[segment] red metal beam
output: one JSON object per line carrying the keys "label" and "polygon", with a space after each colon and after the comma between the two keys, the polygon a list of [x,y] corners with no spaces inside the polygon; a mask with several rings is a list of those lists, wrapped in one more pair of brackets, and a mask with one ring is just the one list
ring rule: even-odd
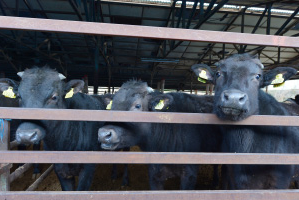
{"label": "red metal beam", "polygon": [[45,200],[60,199],[65,200],[69,199],[92,200],[120,200],[127,199],[150,200],[196,200],[200,199],[209,200],[229,200],[233,199],[252,200],[252,199],[257,200],[299,200],[299,190],[237,190],[233,190],[211,191],[203,190],[201,191],[107,191],[98,191],[80,192],[76,191],[68,192],[63,192],[59,191],[55,192],[11,192],[0,192],[0,200],[11,200],[9,199],[18,200],[38,200],[40,199]]}
{"label": "red metal beam", "polygon": [[16,119],[49,120],[61,120],[84,121],[102,121],[135,122],[142,122],[165,123],[173,123],[196,124],[211,124],[230,125],[228,124],[237,125],[250,125],[281,126],[299,126],[299,116],[290,116],[258,115],[252,116],[247,119],[240,121],[236,122],[232,121],[223,121],[218,118],[213,114],[205,114],[191,113],[149,112],[114,111],[98,110],[87,110],[65,109],[50,109],[8,108],[0,107],[0,118],[9,119]]}
{"label": "red metal beam", "polygon": [[159,27],[141,26],[114,24],[105,23],[85,22],[63,20],[43,19],[32,18],[14,17],[0,16],[0,29],[23,30],[33,31],[54,32],[96,35],[119,36],[127,37],[148,38],[169,40],[192,41],[198,41],[218,43],[243,44],[263,46],[299,47],[299,39],[295,37],[277,36],[264,35],[241,33],[198,30],[193,30]]}
{"label": "red metal beam", "polygon": [[294,164],[299,165],[299,154],[287,154],[243,153],[198,153],[162,152],[109,152],[103,151],[101,152],[87,151],[14,151],[1,151],[0,163],[6,162],[9,163],[116,163],[128,163],[135,164],[146,163],[169,164],[264,164],[287,165]]}

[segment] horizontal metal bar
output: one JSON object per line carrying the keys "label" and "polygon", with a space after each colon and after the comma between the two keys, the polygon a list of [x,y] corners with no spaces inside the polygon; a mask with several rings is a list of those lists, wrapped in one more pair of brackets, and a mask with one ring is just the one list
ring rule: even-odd
{"label": "horizontal metal bar", "polygon": [[108,152],[104,151],[100,152],[88,151],[39,151],[41,152],[33,151],[1,151],[0,163],[128,163],[137,164],[146,163],[169,164],[269,164],[282,165],[299,164],[299,154],[280,154],[250,153],[200,153],[166,152]]}
{"label": "horizontal metal bar", "polygon": [[0,200],[8,200],[12,199],[17,200],[33,200],[40,199],[44,200],[61,199],[67,200],[68,199],[93,200],[94,199],[101,200],[99,199],[108,200],[121,200],[125,199],[127,200],[131,199],[148,200],[196,200],[200,199],[209,200],[227,200],[231,199],[254,200],[298,200],[299,198],[299,190],[231,190],[211,191],[204,190],[200,191],[106,191],[101,191],[77,192],[79,191],[65,192],[58,191],[52,192],[47,192],[43,191],[39,192],[26,192],[22,191],[14,192],[0,192]]}
{"label": "horizontal metal bar", "polygon": [[118,36],[129,37],[146,38],[170,40],[193,41],[201,41],[217,43],[244,44],[263,46],[299,47],[299,39],[295,37],[262,35],[242,33],[195,30],[161,27],[139,26],[131,25],[113,24],[105,23],[85,22],[61,20],[45,19],[32,18],[14,17],[0,16],[0,29],[25,30],[32,31],[55,32],[81,34],[103,35],[112,36]]}
{"label": "horizontal metal bar", "polygon": [[299,126],[299,116],[288,116],[258,115],[252,116],[247,119],[238,122],[232,121],[225,121],[218,118],[213,114],[185,113],[156,112],[144,112],[122,111],[93,110],[60,109],[44,109],[22,108],[8,108],[0,107],[0,118],[9,119],[53,120],[61,120],[84,121],[109,121],[113,122],[117,121],[122,122],[141,122],[164,123],[173,123],[196,124],[205,124],[236,125],[245,125],[286,126]]}
{"label": "horizontal metal bar", "polygon": [[218,118],[213,114],[185,113],[156,112],[143,112],[121,111],[93,110],[60,109],[45,109],[23,108],[8,108],[0,107],[0,118],[9,119],[53,120],[60,120],[83,121],[109,121],[113,122],[117,121],[122,122],[141,122],[164,123],[173,123],[196,124],[208,124],[231,125],[245,125],[286,126],[299,126],[299,116],[290,116],[258,115],[252,116],[247,119],[238,122],[232,121],[225,121]]}

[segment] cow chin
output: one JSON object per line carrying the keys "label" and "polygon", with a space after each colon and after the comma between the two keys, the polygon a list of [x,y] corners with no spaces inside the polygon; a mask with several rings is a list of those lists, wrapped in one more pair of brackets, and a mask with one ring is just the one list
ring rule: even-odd
{"label": "cow chin", "polygon": [[248,109],[243,108],[239,108],[224,106],[218,106],[216,112],[217,117],[221,118],[219,119],[234,121],[240,121],[246,119],[248,116],[249,118]]}
{"label": "cow chin", "polygon": [[120,143],[101,143],[101,148],[107,150],[116,150],[118,148],[119,144]]}

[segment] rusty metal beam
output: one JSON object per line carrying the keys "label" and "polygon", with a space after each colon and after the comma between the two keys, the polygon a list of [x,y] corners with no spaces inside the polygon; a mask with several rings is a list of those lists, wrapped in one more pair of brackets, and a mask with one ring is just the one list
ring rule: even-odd
{"label": "rusty metal beam", "polygon": [[262,115],[255,115],[241,121],[225,121],[218,118],[213,114],[185,113],[156,112],[144,112],[122,111],[93,110],[62,109],[52,109],[8,108],[0,107],[0,118],[9,119],[20,119],[43,120],[60,120],[83,121],[104,121],[135,122],[141,122],[164,123],[174,123],[197,124],[209,124],[232,125],[244,125],[285,126],[299,126],[299,117],[297,116]]}
{"label": "rusty metal beam", "polygon": [[259,200],[282,200],[299,200],[299,190],[232,190],[210,191],[206,190],[198,191],[178,191],[174,190],[172,191],[92,191],[80,192],[76,191],[68,192],[55,191],[47,192],[42,191],[36,192],[26,192],[22,191],[14,192],[0,192],[0,199],[29,200],[34,200],[41,199],[46,200],[59,199],[63,199],[98,200],[121,200],[125,199],[156,200],[196,200],[200,199],[211,200],[215,200],[224,199],[222,200],[235,199],[250,200],[254,199]]}
{"label": "rusty metal beam", "polygon": [[37,188],[44,179],[52,172],[54,168],[53,164],[37,179],[32,185],[31,185],[25,190],[28,191],[33,191],[37,189]]}
{"label": "rusty metal beam", "polygon": [[9,180],[11,184],[14,180],[16,180],[17,179],[32,167],[34,165],[31,163],[27,163],[19,167],[10,175]]}
{"label": "rusty metal beam", "polygon": [[75,191],[63,192],[59,191],[43,192],[45,191],[33,192],[26,192],[22,191],[14,192],[0,192],[0,199],[29,200],[34,200],[41,199],[46,200],[59,199],[63,199],[98,200],[121,200],[125,199],[156,200],[196,200],[200,199],[211,200],[217,200],[221,199],[225,200],[234,199],[250,200],[254,199],[259,200],[282,200],[299,200],[299,190],[232,190],[210,191],[206,190],[196,191],[178,191],[174,190],[172,191],[87,191],[80,191],[82,192]]}
{"label": "rusty metal beam", "polygon": [[104,164],[112,163],[119,164],[123,163],[138,164],[146,163],[167,164],[255,164],[284,165],[299,165],[299,154],[284,154],[280,153],[276,154],[264,153],[197,153],[175,152],[125,152],[91,151],[1,151],[0,163],[6,162],[13,163],[90,163],[106,163]]}
{"label": "rusty metal beam", "polygon": [[224,32],[196,30],[182,29],[178,29],[162,27],[154,27],[142,26],[126,25],[102,23],[82,22],[77,21],[57,20],[42,19],[28,18],[12,17],[0,16],[0,29],[26,30],[31,31],[57,32],[78,34],[101,35],[115,36],[132,37],[143,38],[162,39],[166,39],[186,41],[197,41],[219,43],[246,44],[264,46],[298,47],[299,47],[298,38],[293,37],[262,35],[255,35],[243,33]]}

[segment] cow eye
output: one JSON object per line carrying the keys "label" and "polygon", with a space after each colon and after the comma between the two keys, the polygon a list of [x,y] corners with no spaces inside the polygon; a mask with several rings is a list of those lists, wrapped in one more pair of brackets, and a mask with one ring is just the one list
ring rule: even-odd
{"label": "cow eye", "polygon": [[56,96],[58,95],[53,95],[51,98],[51,100],[56,101],[58,97]]}
{"label": "cow eye", "polygon": [[255,78],[258,80],[260,79],[261,75],[262,74],[257,74]]}
{"label": "cow eye", "polygon": [[140,109],[141,107],[141,105],[140,104],[136,104],[135,107],[135,108]]}
{"label": "cow eye", "polygon": [[217,78],[221,76],[221,74],[218,70],[215,74]]}

